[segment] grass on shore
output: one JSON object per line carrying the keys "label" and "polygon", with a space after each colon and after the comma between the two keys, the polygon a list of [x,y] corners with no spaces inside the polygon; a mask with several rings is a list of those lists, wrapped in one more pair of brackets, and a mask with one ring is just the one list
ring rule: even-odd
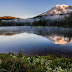
{"label": "grass on shore", "polygon": [[16,55],[12,53],[4,54],[0,54],[0,72],[72,72],[72,59],[62,58],[57,57],[53,56],[54,57],[46,56],[23,56],[21,52],[18,53],[20,54]]}

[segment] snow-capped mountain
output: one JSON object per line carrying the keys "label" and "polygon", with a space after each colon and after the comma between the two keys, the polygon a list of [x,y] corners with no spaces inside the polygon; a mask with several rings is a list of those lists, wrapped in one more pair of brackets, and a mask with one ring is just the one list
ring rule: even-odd
{"label": "snow-capped mountain", "polygon": [[70,6],[62,4],[63,5],[57,5],[52,8],[46,12],[43,13],[35,17],[36,18],[46,19],[51,20],[56,20],[57,21],[65,19],[65,17],[68,17],[72,12],[72,6]]}
{"label": "snow-capped mountain", "polygon": [[72,13],[72,6],[70,6],[62,4],[63,5],[57,5],[52,8],[48,11],[41,14],[39,16],[51,15],[54,14],[54,15],[57,14],[65,14]]}
{"label": "snow-capped mountain", "polygon": [[[71,12],[72,14],[72,6],[70,6],[62,4],[63,5],[57,5],[52,8],[46,12],[43,13],[33,18],[22,19],[20,18],[11,17],[7,16],[8,17],[5,16],[0,18],[3,18],[2,22],[10,22],[23,23],[29,22],[32,23],[35,21],[38,21],[42,19],[55,20],[57,21],[62,20],[67,16],[67,18],[70,14]],[[12,19],[7,19],[10,18]],[[5,18],[5,19],[4,20],[4,18]]]}

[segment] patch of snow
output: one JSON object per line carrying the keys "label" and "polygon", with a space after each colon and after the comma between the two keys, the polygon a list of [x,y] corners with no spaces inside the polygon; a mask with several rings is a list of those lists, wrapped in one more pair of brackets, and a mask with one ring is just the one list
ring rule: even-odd
{"label": "patch of snow", "polygon": [[70,6],[63,4],[61,5],[57,5],[52,8],[48,11],[41,14],[40,17],[41,15],[45,15],[56,14],[62,14],[71,13],[72,12],[72,8]]}

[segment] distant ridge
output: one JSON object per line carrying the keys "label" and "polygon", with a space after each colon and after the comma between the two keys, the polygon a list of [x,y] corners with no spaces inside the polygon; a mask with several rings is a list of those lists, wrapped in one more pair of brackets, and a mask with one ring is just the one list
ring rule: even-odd
{"label": "distant ridge", "polygon": [[2,16],[4,17],[0,17],[0,20],[9,20],[16,19],[20,19],[20,18],[9,16]]}

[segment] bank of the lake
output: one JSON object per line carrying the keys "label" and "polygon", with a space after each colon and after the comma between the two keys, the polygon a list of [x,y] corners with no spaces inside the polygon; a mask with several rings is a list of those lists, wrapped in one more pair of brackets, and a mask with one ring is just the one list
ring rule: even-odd
{"label": "bank of the lake", "polygon": [[0,72],[72,72],[72,59],[62,58],[57,57],[53,56],[23,56],[21,52],[19,52],[18,55],[16,55],[12,53],[4,54],[0,54]]}

